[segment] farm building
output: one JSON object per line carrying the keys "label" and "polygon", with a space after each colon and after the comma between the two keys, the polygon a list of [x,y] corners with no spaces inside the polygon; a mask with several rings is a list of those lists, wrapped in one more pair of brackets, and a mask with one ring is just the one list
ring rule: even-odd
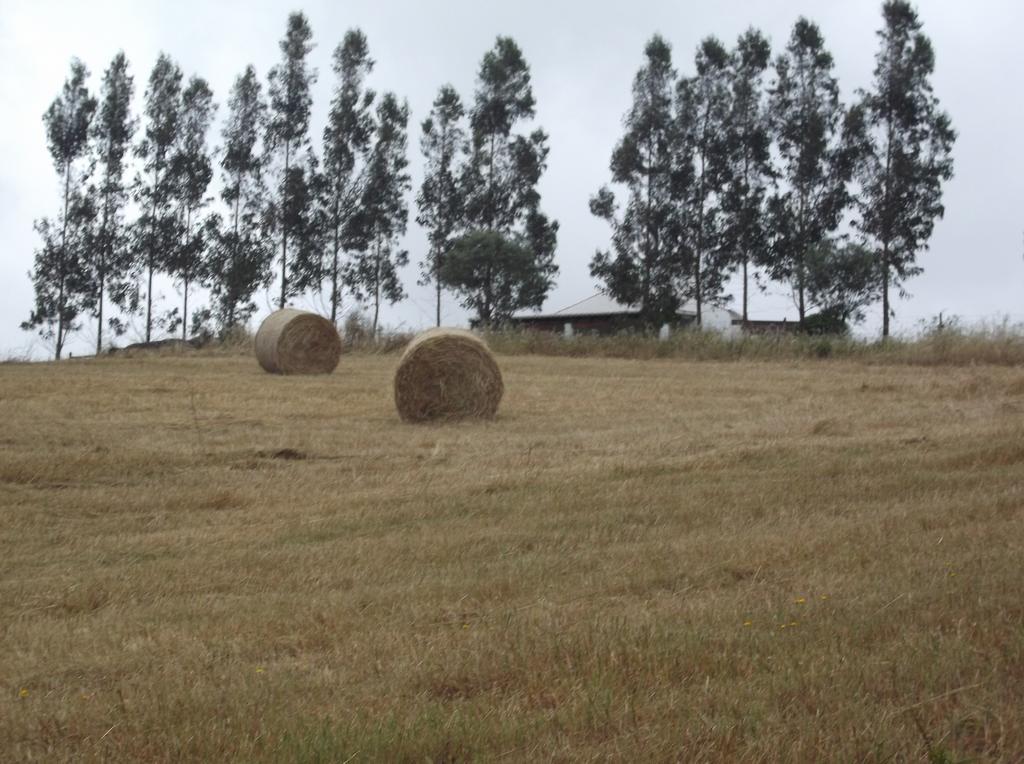
{"label": "farm building", "polygon": [[[605,334],[634,329],[643,329],[639,306],[625,305],[601,292],[572,305],[550,313],[520,313],[513,316],[512,323],[515,327],[538,331],[559,332],[569,335],[579,332]],[[733,335],[742,331],[742,317],[734,311],[724,308],[705,305],[702,309],[702,327],[728,335]],[[696,307],[693,301],[687,301],[678,312],[678,321],[673,328],[666,324],[662,332],[693,324],[696,320]]]}

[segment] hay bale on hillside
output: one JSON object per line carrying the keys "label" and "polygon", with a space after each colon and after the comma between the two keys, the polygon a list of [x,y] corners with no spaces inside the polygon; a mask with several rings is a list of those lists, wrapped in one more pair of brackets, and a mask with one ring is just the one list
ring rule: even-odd
{"label": "hay bale on hillside", "polygon": [[335,369],[339,360],[342,346],[340,337],[334,325],[327,319],[312,313],[291,309],[281,309],[269,315],[260,326],[255,339],[255,352],[262,369],[272,373],[289,374],[328,374]]}
{"label": "hay bale on hillside", "polygon": [[395,404],[402,419],[409,422],[494,417],[504,391],[501,373],[485,342],[468,330],[441,328],[426,331],[415,337],[403,353],[394,380]]}

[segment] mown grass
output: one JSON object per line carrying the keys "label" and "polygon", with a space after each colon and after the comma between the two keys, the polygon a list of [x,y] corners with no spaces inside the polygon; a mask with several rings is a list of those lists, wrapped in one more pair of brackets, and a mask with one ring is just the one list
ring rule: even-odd
{"label": "mown grass", "polygon": [[820,358],[716,362],[501,356],[508,394],[496,422],[414,427],[400,423],[389,396],[394,355],[349,354],[331,377],[287,378],[264,375],[250,357],[225,351],[126,357],[57,364],[8,364],[0,368],[0,756],[12,760],[451,761],[455,760],[846,761],[933,760],[1014,761],[1024,757],[1024,600],[1024,369],[1005,365],[921,366]]}

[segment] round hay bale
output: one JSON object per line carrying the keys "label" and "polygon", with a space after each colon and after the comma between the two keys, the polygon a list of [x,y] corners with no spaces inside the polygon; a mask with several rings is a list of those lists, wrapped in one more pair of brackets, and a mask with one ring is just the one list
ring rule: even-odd
{"label": "round hay bale", "polygon": [[269,315],[260,326],[255,339],[255,351],[258,360],[263,369],[270,373],[291,374],[329,374],[336,368],[341,354],[341,339],[334,325],[327,319],[309,312],[292,309],[281,309]]}
{"label": "round hay bale", "polygon": [[501,373],[487,345],[475,334],[462,329],[439,328],[426,331],[416,336],[403,352],[395,377],[394,386],[395,405],[402,419],[409,422],[471,418],[492,418],[496,412],[504,391]]}

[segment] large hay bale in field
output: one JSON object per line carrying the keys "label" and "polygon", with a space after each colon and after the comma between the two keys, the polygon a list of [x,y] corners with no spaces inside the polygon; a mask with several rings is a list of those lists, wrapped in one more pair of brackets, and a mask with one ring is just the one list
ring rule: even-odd
{"label": "large hay bale in field", "polygon": [[327,319],[309,312],[292,309],[281,309],[269,315],[260,326],[255,339],[255,351],[258,360],[263,369],[271,373],[290,374],[330,374],[336,367],[340,357],[342,347],[340,337],[334,325]]}
{"label": "large hay bale in field", "polygon": [[471,418],[490,418],[495,415],[504,390],[501,374],[492,354],[482,339],[467,330],[444,328],[427,330],[416,336],[406,348],[400,360],[394,382],[395,404],[402,419],[409,422]]}

